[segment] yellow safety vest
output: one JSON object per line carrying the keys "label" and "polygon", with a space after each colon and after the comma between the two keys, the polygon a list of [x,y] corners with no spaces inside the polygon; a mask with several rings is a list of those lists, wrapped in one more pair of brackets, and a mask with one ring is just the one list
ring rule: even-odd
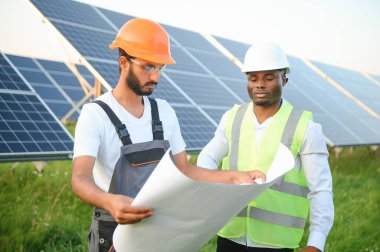
{"label": "yellow safety vest", "polygon": [[[287,248],[297,248],[303,234],[309,209],[309,203],[307,197],[309,191],[302,167],[298,169],[295,167],[288,172],[276,183],[263,193],[246,207],[235,217],[231,219],[223,229],[219,231],[218,235],[227,238],[239,238],[246,234],[249,238],[256,243]],[[256,132],[253,120],[253,102],[241,105],[235,105],[229,112],[226,128],[226,135],[228,139],[229,149],[228,155],[223,160],[222,169],[244,171],[256,169],[266,173],[273,160],[281,142],[291,150],[292,154],[296,158],[303,142],[308,122],[312,117],[311,112],[294,110],[292,105],[284,103],[278,112],[274,115],[270,125],[266,128],[258,150],[256,144]]]}

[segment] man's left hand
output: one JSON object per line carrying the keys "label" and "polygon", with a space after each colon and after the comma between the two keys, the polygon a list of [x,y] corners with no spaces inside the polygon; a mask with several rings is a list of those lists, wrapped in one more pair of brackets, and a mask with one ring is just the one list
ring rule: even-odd
{"label": "man's left hand", "polygon": [[253,184],[255,183],[254,180],[260,178],[261,178],[263,183],[264,183],[266,178],[265,174],[257,170],[253,170],[255,171],[251,171],[239,172],[238,171],[230,172],[233,174],[231,178],[231,182],[235,184]]}

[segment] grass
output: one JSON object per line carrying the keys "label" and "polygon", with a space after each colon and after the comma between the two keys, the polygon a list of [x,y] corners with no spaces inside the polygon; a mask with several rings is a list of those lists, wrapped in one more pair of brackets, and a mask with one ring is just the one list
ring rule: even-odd
{"label": "grass", "polygon": [[[20,163],[0,163],[0,251],[87,251],[87,237],[91,214],[91,207],[82,202],[72,194],[70,185],[71,171],[71,161],[50,161],[46,166],[42,174],[38,173],[32,162]],[[344,149],[338,158],[331,154],[330,163],[334,181],[335,220],[334,225],[327,240],[325,251],[330,252],[353,251],[380,251],[380,150],[372,151],[365,147],[357,147],[351,153],[350,149]],[[199,251],[205,252],[215,251],[215,237]],[[307,237],[306,231],[301,246],[305,245]]]}

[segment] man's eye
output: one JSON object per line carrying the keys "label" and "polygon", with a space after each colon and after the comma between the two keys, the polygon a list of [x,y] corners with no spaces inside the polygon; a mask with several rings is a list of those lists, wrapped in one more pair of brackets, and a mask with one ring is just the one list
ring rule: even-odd
{"label": "man's eye", "polygon": [[145,70],[148,71],[153,71],[154,67],[152,66],[145,66]]}

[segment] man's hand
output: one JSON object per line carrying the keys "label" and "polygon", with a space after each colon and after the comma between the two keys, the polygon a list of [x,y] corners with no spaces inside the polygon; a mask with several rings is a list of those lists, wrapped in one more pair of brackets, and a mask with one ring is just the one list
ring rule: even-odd
{"label": "man's hand", "polygon": [[133,199],[129,197],[123,195],[109,194],[108,206],[106,210],[110,213],[118,224],[132,224],[140,222],[142,219],[150,217],[153,213],[152,209],[148,208],[136,207],[131,206]]}
{"label": "man's hand", "polygon": [[307,246],[307,247],[301,250],[301,252],[321,252],[321,250],[320,250],[315,247],[311,246]]}
{"label": "man's hand", "polygon": [[265,174],[257,170],[253,170],[255,171],[239,172],[233,172],[231,179],[232,183],[237,184],[255,184],[254,180],[260,178],[262,179],[262,183],[264,183],[266,179],[266,178]]}

